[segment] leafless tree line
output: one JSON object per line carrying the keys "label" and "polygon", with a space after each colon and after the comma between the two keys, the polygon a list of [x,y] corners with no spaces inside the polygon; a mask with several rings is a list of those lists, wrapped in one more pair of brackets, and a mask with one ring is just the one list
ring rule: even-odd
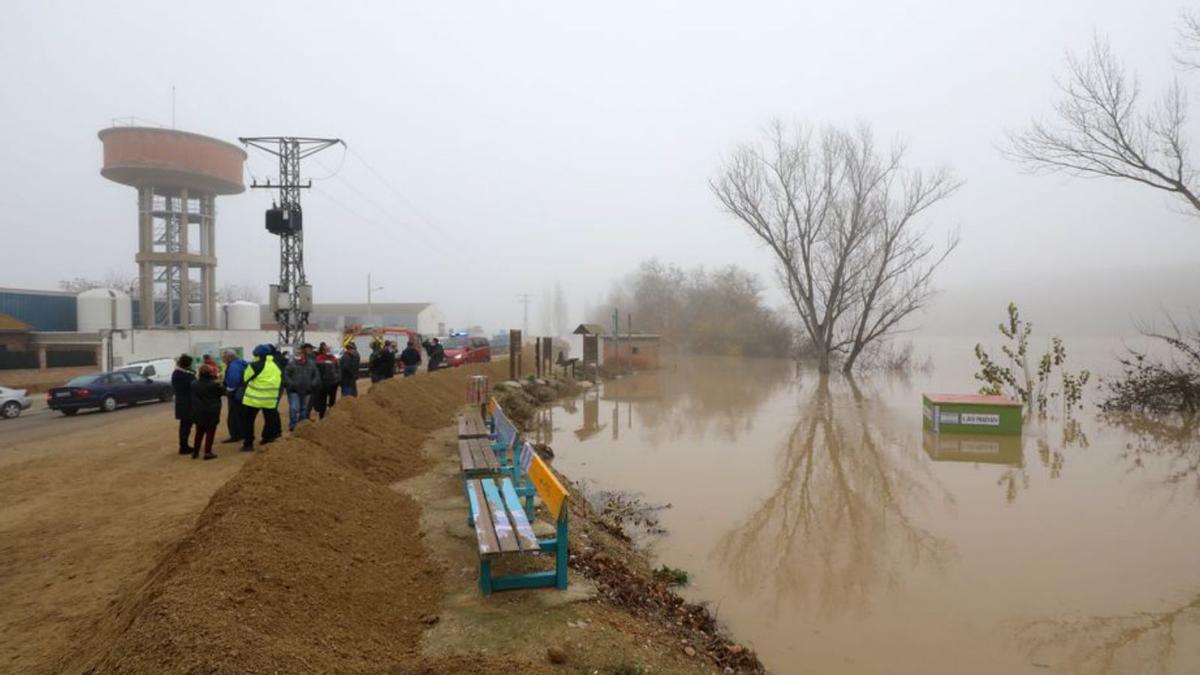
{"label": "leafless tree line", "polygon": [[694,354],[767,357],[791,357],[795,350],[794,330],[780,314],[765,306],[761,297],[762,285],[756,276],[736,266],[729,266],[713,269],[696,268],[689,270],[653,259],[643,262],[634,273],[614,285],[606,303],[592,309],[591,321],[612,327],[612,311],[618,311],[621,332],[630,330],[660,334],[676,346]]}
{"label": "leafless tree line", "polygon": [[956,234],[939,248],[927,243],[919,219],[926,211],[955,192],[961,184],[946,168],[927,172],[904,167],[905,147],[900,144],[881,149],[868,126],[847,130],[831,127],[818,131],[777,121],[768,126],[760,143],[745,143],[728,156],[709,185],[725,210],[748,227],[775,257],[778,274],[822,372],[828,372],[837,358],[848,373],[868,346],[898,331],[903,321],[923,306],[932,295],[931,276],[957,244]]}

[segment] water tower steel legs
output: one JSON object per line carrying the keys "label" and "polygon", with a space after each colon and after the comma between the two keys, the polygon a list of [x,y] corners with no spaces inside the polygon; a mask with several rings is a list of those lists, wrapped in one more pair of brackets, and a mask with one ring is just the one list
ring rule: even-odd
{"label": "water tower steel legs", "polygon": [[[215,219],[213,195],[186,189],[145,186],[139,188],[139,251],[137,255],[140,288],[139,299],[140,324],[144,327],[211,327],[215,325]],[[199,278],[194,285],[190,274],[193,269],[199,270]],[[198,311],[192,312],[191,304],[196,304]]]}

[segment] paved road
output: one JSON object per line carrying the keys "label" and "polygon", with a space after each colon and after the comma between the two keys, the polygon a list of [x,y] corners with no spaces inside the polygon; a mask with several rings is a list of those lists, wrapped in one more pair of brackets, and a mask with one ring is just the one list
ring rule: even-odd
{"label": "paved road", "polygon": [[29,410],[25,411],[16,419],[0,420],[0,448],[29,442],[52,436],[90,428],[95,428],[118,424],[123,425],[142,423],[149,418],[161,418],[168,419],[173,416],[173,403],[147,403],[132,407],[123,407],[111,413],[104,413],[96,411],[82,411],[73,417],[67,417],[46,407],[43,395],[35,395],[34,406]]}

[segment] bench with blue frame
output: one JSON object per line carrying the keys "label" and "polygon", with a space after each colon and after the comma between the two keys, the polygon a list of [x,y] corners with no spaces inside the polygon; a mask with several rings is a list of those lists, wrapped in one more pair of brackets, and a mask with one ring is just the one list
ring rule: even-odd
{"label": "bench with blue frame", "polygon": [[[568,585],[568,493],[541,458],[533,454],[527,470],[530,481],[556,525],[554,538],[538,540],[534,533],[530,519],[511,479],[506,476],[466,480],[466,485],[471,519],[476,533],[480,558],[480,590],[486,595],[498,590],[545,587],[566,589]],[[555,557],[555,570],[497,577],[492,576],[492,562],[504,555],[553,553]]]}
{"label": "bench with blue frame", "polygon": [[[523,441],[518,430],[504,415],[502,410],[496,405],[493,416],[497,429],[496,440],[481,438],[459,438],[458,445],[460,468],[465,481],[474,478],[506,476],[510,478],[515,491],[520,497],[524,498],[526,515],[531,516],[533,511],[533,496],[537,490],[522,476],[527,473],[534,452],[531,445]],[[468,525],[474,525],[469,515]]]}
{"label": "bench with blue frame", "polygon": [[517,493],[526,499],[526,513],[532,513],[532,499],[535,489],[524,477],[533,451],[528,442],[524,441],[520,432],[504,413],[503,409],[497,405],[492,416],[495,440],[491,447],[499,454],[501,470],[510,475]]}
{"label": "bench with blue frame", "polygon": [[494,413],[500,406],[493,396],[488,402],[485,408],[478,410],[472,408],[459,414],[457,419],[458,439],[475,438],[488,438],[494,433]]}

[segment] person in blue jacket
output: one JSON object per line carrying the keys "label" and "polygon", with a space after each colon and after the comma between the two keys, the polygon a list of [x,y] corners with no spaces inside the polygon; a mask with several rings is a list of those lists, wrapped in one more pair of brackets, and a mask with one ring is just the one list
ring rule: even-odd
{"label": "person in blue jacket", "polygon": [[223,384],[227,403],[227,424],[228,436],[221,443],[233,443],[243,440],[243,433],[242,429],[244,413],[241,402],[244,391],[243,374],[248,364],[232,350],[224,350],[221,356],[225,367]]}

